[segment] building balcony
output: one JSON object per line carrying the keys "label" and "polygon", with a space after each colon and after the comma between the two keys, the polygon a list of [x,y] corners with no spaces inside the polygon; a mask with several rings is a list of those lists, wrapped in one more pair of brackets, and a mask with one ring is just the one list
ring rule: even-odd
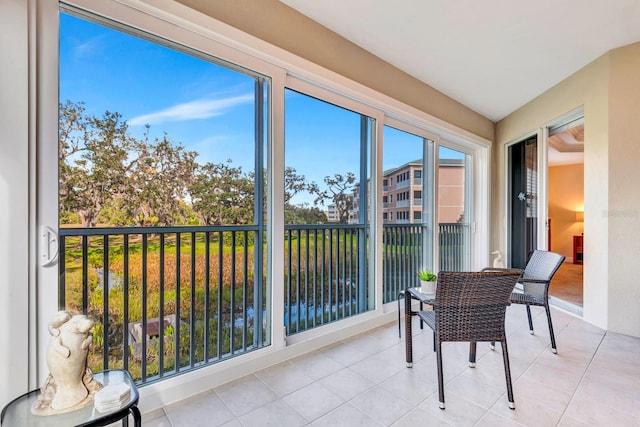
{"label": "building balcony", "polygon": [[396,202],[396,206],[397,208],[408,207],[410,206],[410,200],[401,200]]}

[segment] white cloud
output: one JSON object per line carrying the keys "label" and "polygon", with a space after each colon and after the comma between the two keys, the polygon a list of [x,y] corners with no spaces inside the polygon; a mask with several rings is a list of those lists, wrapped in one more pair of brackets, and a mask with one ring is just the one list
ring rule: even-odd
{"label": "white cloud", "polygon": [[180,104],[158,111],[134,117],[127,122],[131,125],[138,125],[155,124],[173,121],[183,121],[208,118],[223,115],[228,109],[244,103],[251,102],[255,99],[253,94],[247,94],[238,96],[220,99],[205,100],[207,99],[192,101]]}

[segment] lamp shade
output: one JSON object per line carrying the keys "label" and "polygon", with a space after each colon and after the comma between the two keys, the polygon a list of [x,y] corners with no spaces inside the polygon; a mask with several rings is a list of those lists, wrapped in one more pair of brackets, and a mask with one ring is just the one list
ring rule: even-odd
{"label": "lamp shade", "polygon": [[584,222],[584,212],[582,211],[577,211],[576,214],[576,222]]}

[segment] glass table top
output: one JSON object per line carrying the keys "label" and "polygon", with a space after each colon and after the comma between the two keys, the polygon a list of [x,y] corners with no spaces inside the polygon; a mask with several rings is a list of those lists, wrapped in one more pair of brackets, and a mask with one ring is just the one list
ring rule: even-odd
{"label": "glass table top", "polygon": [[128,401],[123,403],[119,408],[102,413],[96,410],[93,403],[74,411],[61,414],[42,416],[32,415],[31,410],[32,405],[39,398],[40,390],[35,390],[21,396],[10,403],[3,409],[1,423],[2,427],[7,426],[59,427],[102,425],[101,421],[110,418],[119,413],[125,415],[130,407],[137,404],[139,396],[136,386],[128,372],[123,370],[110,370],[94,374],[94,379],[105,386],[109,384],[126,383],[131,390]]}

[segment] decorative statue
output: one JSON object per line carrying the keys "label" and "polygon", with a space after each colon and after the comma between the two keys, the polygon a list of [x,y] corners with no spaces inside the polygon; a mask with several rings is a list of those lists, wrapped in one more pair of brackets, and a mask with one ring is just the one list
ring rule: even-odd
{"label": "decorative statue", "polygon": [[85,406],[91,403],[96,392],[102,388],[101,384],[93,380],[93,374],[87,366],[87,356],[92,337],[90,331],[95,323],[84,315],[72,315],[65,311],[59,311],[49,325],[49,331],[52,337],[47,350],[46,360],[50,373],[41,388],[41,395],[32,407],[32,413],[36,415],[49,415],[69,412]]}
{"label": "decorative statue", "polygon": [[493,251],[491,254],[493,255],[497,255],[493,262],[493,267],[496,268],[504,268],[504,263],[502,259],[502,255],[500,251],[498,250],[497,251]]}

